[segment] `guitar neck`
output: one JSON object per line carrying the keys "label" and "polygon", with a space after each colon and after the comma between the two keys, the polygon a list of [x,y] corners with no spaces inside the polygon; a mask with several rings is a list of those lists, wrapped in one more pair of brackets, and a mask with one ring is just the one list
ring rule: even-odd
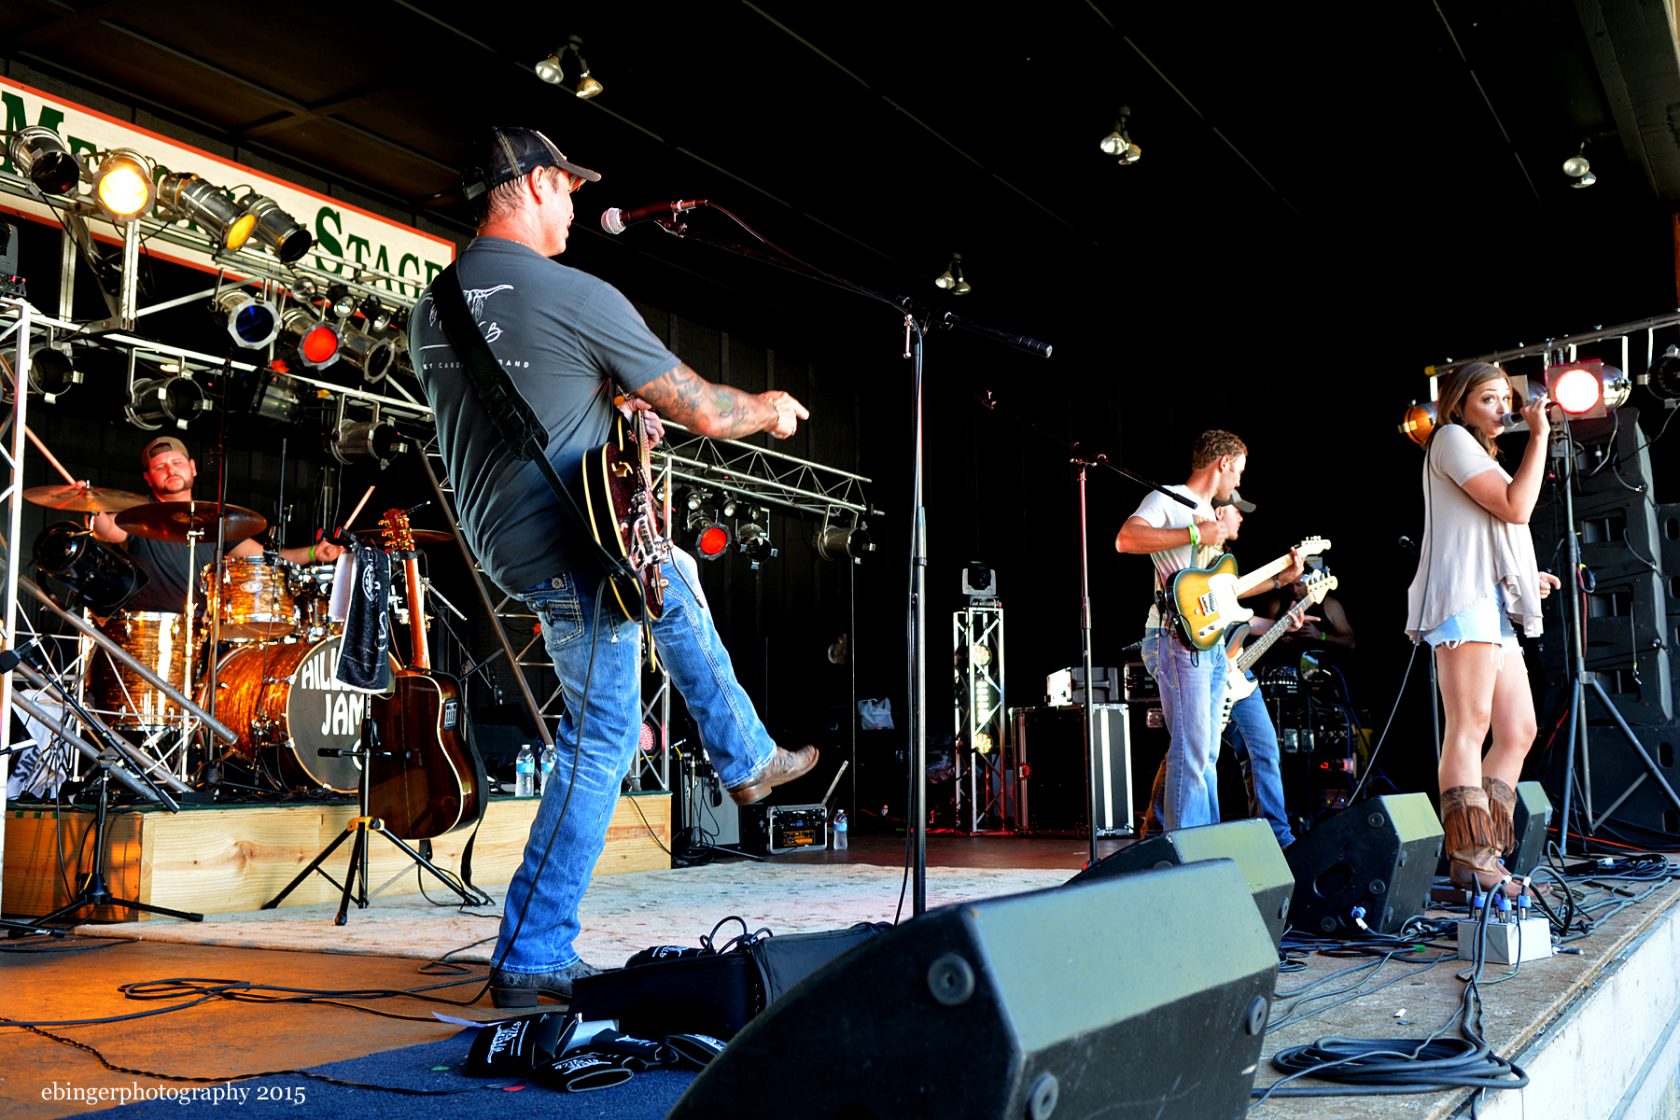
{"label": "guitar neck", "polygon": [[410,616],[411,657],[409,669],[424,671],[429,669],[429,651],[425,620],[424,585],[420,574],[418,555],[410,554],[403,562],[408,591]]}
{"label": "guitar neck", "polygon": [[1289,630],[1289,622],[1292,615],[1306,607],[1308,600],[1304,599],[1295,604],[1268,629],[1266,633],[1250,643],[1245,643],[1243,650],[1234,663],[1234,669],[1238,672],[1244,672],[1250,668]]}
{"label": "guitar neck", "polygon": [[1287,568],[1290,562],[1290,556],[1286,554],[1239,579],[1235,586],[1235,594],[1240,597],[1257,588]]}

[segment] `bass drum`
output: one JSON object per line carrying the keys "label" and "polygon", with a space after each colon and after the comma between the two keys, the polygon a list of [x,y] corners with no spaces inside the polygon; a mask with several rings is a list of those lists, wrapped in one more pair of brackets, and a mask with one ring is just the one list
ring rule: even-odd
{"label": "bass drum", "polygon": [[216,717],[241,734],[234,750],[258,770],[270,773],[286,788],[307,787],[354,794],[359,790],[360,768],[355,757],[321,756],[321,749],[351,749],[357,745],[370,695],[349,689],[333,676],[342,639],[335,637],[313,644],[271,644],[240,648],[225,656],[219,665]]}

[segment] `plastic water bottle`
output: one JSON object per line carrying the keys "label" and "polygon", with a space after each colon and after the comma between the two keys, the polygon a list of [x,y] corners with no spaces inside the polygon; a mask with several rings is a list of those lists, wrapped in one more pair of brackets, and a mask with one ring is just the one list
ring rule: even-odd
{"label": "plastic water bottle", "polygon": [[529,743],[524,743],[521,747],[516,759],[516,797],[531,797],[536,795],[537,760]]}
{"label": "plastic water bottle", "polygon": [[845,810],[839,810],[834,816],[833,826],[832,849],[837,850],[844,850],[848,848],[849,823]]}
{"label": "plastic water bottle", "polygon": [[556,765],[556,749],[554,745],[548,744],[543,748],[540,763],[540,779],[538,789],[539,794],[546,794],[546,790]]}

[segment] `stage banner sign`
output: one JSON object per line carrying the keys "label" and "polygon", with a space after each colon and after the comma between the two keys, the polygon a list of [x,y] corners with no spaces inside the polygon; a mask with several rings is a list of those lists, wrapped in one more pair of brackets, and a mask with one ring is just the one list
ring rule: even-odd
{"label": "stage banner sign", "polygon": [[[214,186],[243,195],[245,186],[271,199],[314,235],[313,251],[298,262],[329,274],[360,282],[411,302],[454,257],[454,243],[136,126],[1,76],[0,101],[4,108],[4,128],[10,132],[35,124],[57,132],[71,152],[86,162],[91,154],[125,147],[138,152],[162,171],[195,173]],[[147,254],[214,273],[219,267],[238,275],[237,255],[218,263],[206,246],[204,251],[156,240],[147,243]],[[58,225],[54,211],[33,198],[0,192],[0,209]],[[17,177],[8,148],[0,144],[0,171]],[[90,227],[102,240],[110,240],[110,230],[94,220]],[[177,220],[176,228],[195,230],[190,220]],[[257,248],[252,241],[243,252]]]}

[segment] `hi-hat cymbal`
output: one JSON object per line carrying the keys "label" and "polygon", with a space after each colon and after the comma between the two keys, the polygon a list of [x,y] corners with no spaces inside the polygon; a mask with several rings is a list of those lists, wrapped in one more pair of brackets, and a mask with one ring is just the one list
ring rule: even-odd
{"label": "hi-hat cymbal", "polygon": [[[118,527],[134,535],[158,541],[187,542],[192,531],[200,531],[206,539],[213,539],[219,513],[215,503],[204,501],[182,501],[178,502],[153,502],[120,512],[115,519]],[[268,524],[264,516],[252,510],[227,504],[222,509],[225,519],[225,542],[231,545],[262,532]]]}
{"label": "hi-hat cymbal", "polygon": [[[454,536],[447,531],[428,529],[409,529],[409,536],[416,545],[440,543],[452,540]],[[376,546],[382,542],[384,530],[378,529],[355,530],[354,535]]]}
{"label": "hi-hat cymbal", "polygon": [[72,484],[34,486],[23,491],[23,497],[31,503],[56,510],[81,512],[116,512],[149,503],[147,497],[129,491]]}

